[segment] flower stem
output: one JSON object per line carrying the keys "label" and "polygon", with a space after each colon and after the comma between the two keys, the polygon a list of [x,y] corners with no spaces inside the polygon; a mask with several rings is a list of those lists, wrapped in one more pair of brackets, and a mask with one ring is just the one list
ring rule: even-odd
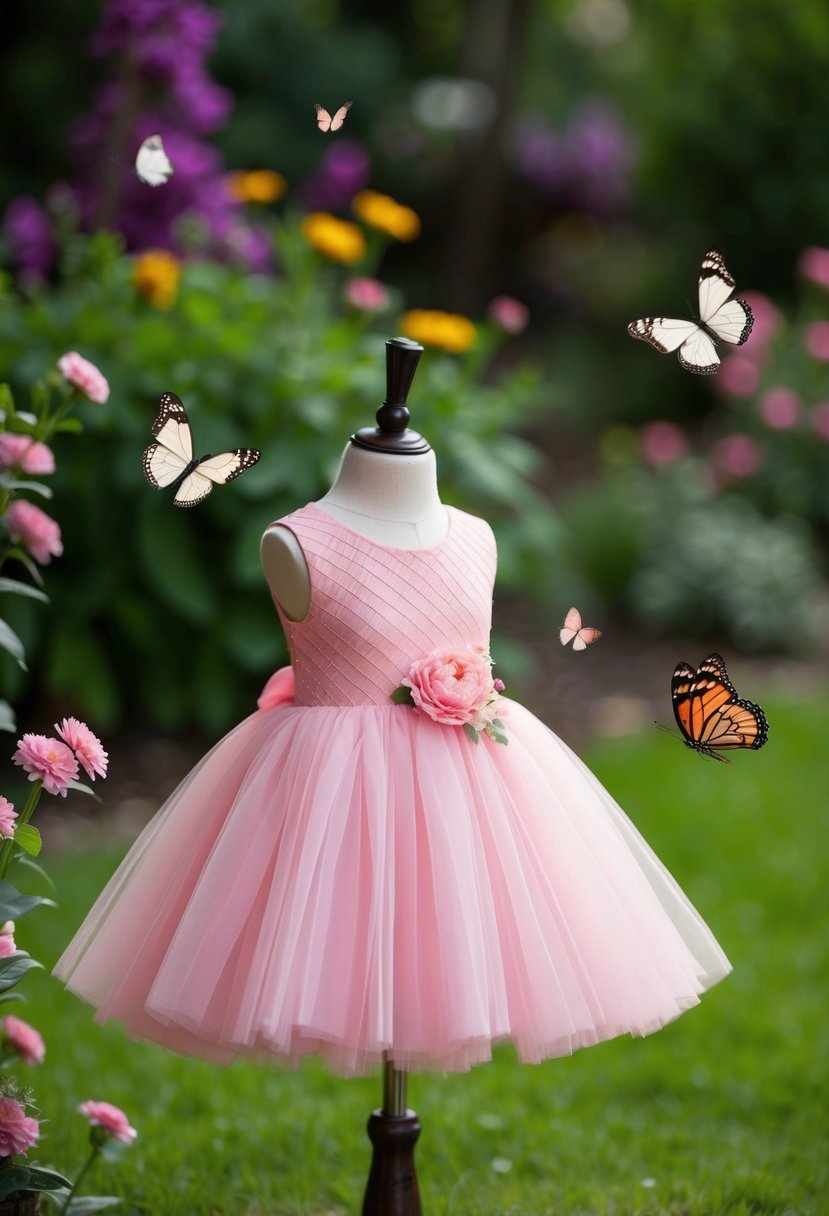
{"label": "flower stem", "polygon": [[93,1145],[91,1152],[76,1178],[68,1194],[61,1210],[61,1214],[66,1212],[73,1197],[76,1193],[81,1182],[91,1167],[100,1152],[100,1146]]}
{"label": "flower stem", "polygon": [[[33,784],[26,803],[18,818],[16,827],[26,824],[31,817],[38,803],[42,790],[42,780],[38,779]],[[0,879],[4,879],[10,867],[14,848],[14,838],[5,838],[0,845]]]}

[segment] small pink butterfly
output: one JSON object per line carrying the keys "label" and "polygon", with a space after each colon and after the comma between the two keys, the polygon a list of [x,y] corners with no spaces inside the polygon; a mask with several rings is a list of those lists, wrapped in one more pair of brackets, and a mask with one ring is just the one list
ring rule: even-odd
{"label": "small pink butterfly", "polygon": [[601,631],[595,628],[583,626],[580,612],[573,606],[566,614],[564,624],[559,633],[561,644],[566,646],[572,639],[574,651],[584,650],[587,646],[602,636]]}
{"label": "small pink butterfly", "polygon": [[323,132],[335,132],[342,127],[347,113],[353,102],[348,101],[336,111],[333,119],[330,115],[321,105],[317,104],[314,106],[317,116],[317,124],[319,129]]}

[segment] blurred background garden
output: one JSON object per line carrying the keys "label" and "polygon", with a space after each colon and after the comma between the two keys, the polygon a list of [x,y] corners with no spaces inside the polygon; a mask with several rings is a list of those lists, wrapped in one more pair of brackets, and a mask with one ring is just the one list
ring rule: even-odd
{"label": "blurred background garden", "polygon": [[[47,868],[58,881],[59,908],[17,942],[50,966],[136,831],[200,753],[253,707],[258,690],[286,653],[259,563],[259,539],[268,523],[326,491],[349,433],[371,423],[384,391],[384,339],[401,332],[426,346],[411,395],[412,423],[436,449],[443,499],[491,520],[500,546],[493,652],[510,694],[526,702],[582,753],[699,906],[736,968],[700,1009],[655,1038],[519,1071],[508,1051],[469,1077],[417,1081],[426,1210],[432,1213],[820,1213],[829,1211],[824,1145],[827,1053],[825,908],[829,701],[829,176],[824,125],[829,28],[824,4],[674,0],[649,8],[618,0],[418,0],[399,6],[331,0],[82,0],[5,1],[0,62],[3,173],[0,182],[0,376],[6,434],[34,435],[65,351],[80,351],[110,382],[108,402],[81,402],[48,440],[56,461],[45,502],[5,450],[2,487],[37,502],[61,527],[40,559],[3,520],[4,576],[44,589],[49,603],[2,587],[0,689],[7,743],[71,713],[87,721],[110,749],[110,775],[99,808],[78,795],[41,812]],[[360,1122],[378,1097],[374,1081],[349,1085],[311,1067],[295,1075],[236,1067],[224,1073],[132,1045],[40,974],[31,980],[30,1013],[51,1046],[34,1088],[50,1123],[37,1155],[53,1165],[76,1151],[68,1111],[88,1096],[127,1105],[141,1136],[106,1184],[130,1212],[341,1214],[355,1210],[368,1153]],[[669,677],[678,659],[698,662],[713,649],[724,655],[740,694],[763,704],[771,727],[768,746],[727,766],[703,761],[653,728],[670,722]],[[624,333],[633,317],[693,314],[700,256],[717,245],[755,315],[754,332],[713,377],[694,377]],[[184,399],[200,453],[243,444],[261,448],[260,464],[189,512],[146,484],[140,463],[163,390]],[[131,169],[141,140],[159,131],[176,172],[153,190]],[[560,649],[557,629],[571,604],[605,636],[581,656]],[[354,101],[340,132],[321,134],[312,107],[335,108]],[[18,805],[25,785],[7,763],[1,792]],[[107,1093],[86,1093],[90,1073]]]}

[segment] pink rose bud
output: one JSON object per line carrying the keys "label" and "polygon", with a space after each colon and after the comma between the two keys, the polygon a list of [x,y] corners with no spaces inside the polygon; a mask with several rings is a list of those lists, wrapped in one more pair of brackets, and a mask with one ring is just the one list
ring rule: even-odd
{"label": "pink rose bud", "polygon": [[37,1030],[25,1021],[13,1015],[9,1015],[1,1020],[3,1038],[26,1064],[35,1065],[42,1063],[46,1050],[44,1040]]}
{"label": "pink rose bud", "polygon": [[70,748],[64,742],[41,735],[26,733],[18,743],[18,747],[13,756],[13,762],[23,768],[27,773],[30,781],[42,780],[44,789],[51,794],[65,797],[70,782],[78,779],[79,772],[78,761]]}
{"label": "pink rose bud", "polygon": [[130,1126],[126,1114],[119,1108],[107,1102],[90,1100],[82,1103],[78,1106],[78,1111],[85,1116],[93,1127],[100,1127],[105,1134],[126,1144],[130,1143],[137,1137],[137,1131]]}
{"label": "pink rose bud", "polygon": [[505,687],[504,681],[497,677],[494,681],[494,688],[496,692],[500,692],[504,691]]}
{"label": "pink rose bud", "polygon": [[4,797],[0,795],[0,837],[10,838],[14,835],[17,813],[14,809],[13,804]]}
{"label": "pink rose bud", "polygon": [[42,565],[48,564],[53,556],[60,556],[63,552],[60,528],[58,524],[41,509],[25,499],[14,499],[9,505],[6,512],[6,519],[12,540],[23,545],[37,562]]}
{"label": "pink rose bud", "polygon": [[13,469],[32,475],[47,475],[55,472],[55,462],[53,453],[45,444],[37,442],[27,435],[5,433],[0,436],[0,468]]}
{"label": "pink rose bud", "polygon": [[526,329],[529,319],[529,311],[523,303],[510,296],[503,295],[494,298],[487,307],[487,315],[489,319],[507,333],[514,335],[521,333]]}
{"label": "pink rose bud", "polygon": [[358,310],[371,313],[384,311],[389,305],[389,296],[386,287],[380,282],[374,279],[366,277],[357,277],[347,283],[344,294],[346,301]]}
{"label": "pink rose bud", "polygon": [[10,1097],[0,1096],[0,1157],[8,1157],[15,1154],[24,1153],[38,1141],[40,1132],[38,1121],[25,1115],[25,1111],[20,1102]]}
{"label": "pink rose bud", "polygon": [[102,404],[109,400],[110,388],[108,382],[96,366],[76,352],[72,351],[65,354],[58,360],[58,369],[66,380],[88,398],[92,402]]}

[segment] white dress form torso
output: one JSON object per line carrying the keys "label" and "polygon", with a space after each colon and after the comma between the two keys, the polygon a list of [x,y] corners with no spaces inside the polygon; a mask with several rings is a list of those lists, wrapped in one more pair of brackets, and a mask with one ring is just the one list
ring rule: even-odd
{"label": "white dress form torso", "polygon": [[[349,441],[344,451],[337,477],[329,490],[317,504],[320,509],[354,530],[379,543],[403,549],[430,548],[441,543],[447,534],[449,525],[447,512],[439,497],[435,456],[432,450],[412,455],[365,449]],[[309,609],[311,588],[307,564],[299,541],[287,526],[274,523],[264,534],[261,545],[262,564],[273,598],[290,620],[301,621]]]}

